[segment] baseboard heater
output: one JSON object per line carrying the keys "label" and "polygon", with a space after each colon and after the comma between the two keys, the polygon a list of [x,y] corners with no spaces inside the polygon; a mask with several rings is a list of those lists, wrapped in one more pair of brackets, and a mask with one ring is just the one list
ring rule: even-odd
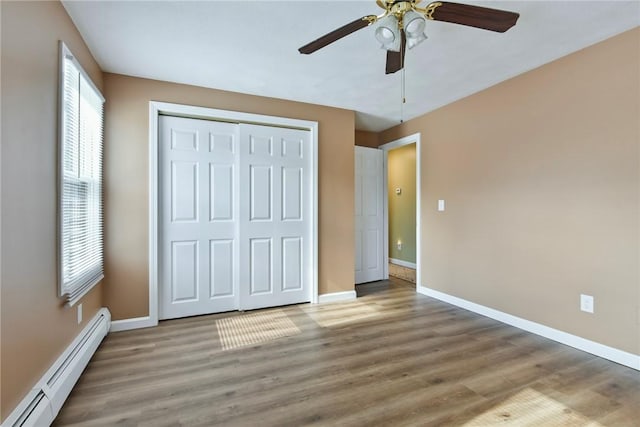
{"label": "baseboard heater", "polygon": [[49,426],[54,420],[78,379],[110,328],[111,318],[110,313],[106,308],[102,308],[68,347],[4,422],[1,427],[36,427]]}

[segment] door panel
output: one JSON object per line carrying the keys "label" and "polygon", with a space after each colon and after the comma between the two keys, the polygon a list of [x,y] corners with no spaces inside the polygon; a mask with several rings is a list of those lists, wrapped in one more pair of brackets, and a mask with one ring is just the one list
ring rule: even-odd
{"label": "door panel", "polygon": [[381,150],[356,146],[355,151],[355,279],[356,284],[384,279],[384,252],[383,248],[384,210],[382,195],[384,190],[383,151]]}
{"label": "door panel", "polygon": [[193,129],[187,129],[171,128],[171,149],[174,150],[190,151],[195,152],[198,148],[198,132]]}
{"label": "door panel", "polygon": [[268,135],[262,135],[251,134],[249,137],[249,154],[257,156],[265,156],[272,157],[273,140],[272,136]]}
{"label": "door panel", "polygon": [[302,178],[303,172],[302,168],[296,167],[282,167],[282,220],[294,220],[301,221],[302,207],[303,202],[302,197]]}
{"label": "door panel", "polygon": [[283,291],[290,291],[302,289],[303,283],[302,272],[302,260],[303,256],[302,251],[302,238],[298,237],[291,238],[282,238],[282,275],[283,273],[282,288]]}
{"label": "door panel", "polygon": [[240,270],[240,283],[251,283],[246,290],[241,287],[241,309],[250,309],[311,301],[312,278],[311,258],[302,254],[311,254],[312,231],[311,212],[311,192],[306,187],[311,180],[311,151],[309,133],[305,131],[253,125],[240,124],[241,141],[240,148],[240,187],[248,189],[249,196],[245,203],[240,202],[240,228],[242,232],[240,255],[240,264],[252,267]]}
{"label": "door panel", "polygon": [[234,240],[226,239],[221,239],[217,240],[210,240],[210,294],[211,298],[232,296],[234,292],[233,286],[234,282]]}
{"label": "door panel", "polygon": [[235,154],[236,151],[234,139],[233,135],[221,133],[216,133],[215,131],[209,133],[209,151],[217,155],[231,156]]}
{"label": "door panel", "polygon": [[250,248],[249,269],[251,272],[250,288],[249,295],[255,295],[267,293],[271,294],[273,290],[272,287],[272,239],[268,238],[255,238],[250,240]]}
{"label": "door panel", "polygon": [[180,242],[172,242],[172,260],[171,258],[172,270],[171,284],[172,290],[172,302],[189,301],[197,300],[198,296],[198,258],[199,250],[197,241],[184,241]]}
{"label": "door panel", "polygon": [[272,195],[272,168],[268,165],[249,165],[251,178],[249,186],[251,218],[252,221],[271,221],[272,217],[271,205]]}
{"label": "door panel", "polygon": [[234,180],[234,170],[233,165],[223,164],[210,164],[210,182],[209,186],[210,192],[210,221],[232,221],[234,217],[233,212],[233,208],[234,190],[233,186]]}
{"label": "door panel", "polygon": [[198,207],[198,166],[197,162],[171,161],[171,202],[172,222],[188,221],[190,222],[197,221]]}
{"label": "door panel", "polygon": [[381,245],[381,233],[376,229],[368,229],[364,231],[364,241],[365,253],[364,257],[365,261],[365,270],[375,270],[379,268],[381,263],[379,258],[379,250],[378,250]]}
{"label": "door panel", "polygon": [[161,319],[189,316],[238,309],[238,255],[239,251],[238,230],[238,164],[237,154],[238,134],[238,125],[234,124],[184,118],[161,116],[159,120],[159,186],[159,254],[160,258],[159,283],[159,314]]}

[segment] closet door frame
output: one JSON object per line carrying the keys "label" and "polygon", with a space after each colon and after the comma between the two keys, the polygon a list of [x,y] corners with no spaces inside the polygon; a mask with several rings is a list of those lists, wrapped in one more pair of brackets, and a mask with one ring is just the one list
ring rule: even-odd
{"label": "closet door frame", "polygon": [[309,184],[312,197],[311,206],[312,240],[311,269],[310,273],[312,277],[310,301],[318,304],[318,147],[318,122],[264,115],[154,101],[149,101],[149,240],[148,244],[149,258],[149,316],[129,320],[126,329],[133,329],[154,326],[158,325],[158,307],[159,303],[158,282],[159,273],[158,238],[159,231],[158,216],[159,208],[158,204],[159,174],[158,160],[159,146],[159,115],[168,115],[235,123],[245,123],[305,130],[309,132],[311,147],[311,180]]}

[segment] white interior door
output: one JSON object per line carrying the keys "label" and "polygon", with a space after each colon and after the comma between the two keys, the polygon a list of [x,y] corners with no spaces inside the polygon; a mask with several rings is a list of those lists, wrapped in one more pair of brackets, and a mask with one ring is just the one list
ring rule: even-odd
{"label": "white interior door", "polygon": [[313,280],[312,261],[313,246],[312,189],[312,164],[310,135],[308,131],[264,126],[227,123],[187,118],[160,116],[159,184],[159,254],[160,258],[159,279],[159,318],[166,319],[241,309],[252,309],[311,301]]}
{"label": "white interior door", "polygon": [[159,318],[163,319],[234,310],[238,308],[238,262],[239,246],[238,223],[239,212],[238,159],[239,128],[237,124],[164,116],[159,117],[160,142],[159,158],[160,188],[159,196],[160,254]]}
{"label": "white interior door", "polygon": [[312,273],[311,269],[312,237],[311,205],[312,195],[310,188],[312,166],[309,131],[240,124],[240,186],[242,190],[240,209],[240,227],[241,231],[240,252],[240,309],[250,309],[311,301]]}
{"label": "white interior door", "polygon": [[384,214],[383,195],[384,187],[383,150],[356,146],[355,153],[355,284],[362,283],[384,279]]}

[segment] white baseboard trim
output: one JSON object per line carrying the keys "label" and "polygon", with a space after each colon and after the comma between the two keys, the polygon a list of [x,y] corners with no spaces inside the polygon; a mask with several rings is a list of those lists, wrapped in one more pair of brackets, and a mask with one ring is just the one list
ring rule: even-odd
{"label": "white baseboard trim", "polygon": [[110,332],[116,332],[157,326],[157,322],[153,321],[149,316],[141,317],[126,319],[112,321],[111,324]]}
{"label": "white baseboard trim", "polygon": [[417,286],[417,292],[485,316],[538,335],[615,362],[640,371],[640,356],[611,347],[574,335],[531,321],[521,318],[435,290],[421,286]]}
{"label": "white baseboard trim", "polygon": [[410,268],[412,269],[416,269],[417,267],[416,263],[413,263],[397,259],[391,258],[389,258],[389,262],[392,264],[398,265],[404,267]]}
{"label": "white baseboard trim", "polygon": [[1,427],[37,427],[50,425],[54,420],[78,379],[110,328],[110,312],[105,308],[101,308],[37,383],[5,420]]}
{"label": "white baseboard trim", "polygon": [[319,295],[319,303],[326,303],[355,300],[357,296],[356,291],[355,290],[351,291],[338,292]]}

